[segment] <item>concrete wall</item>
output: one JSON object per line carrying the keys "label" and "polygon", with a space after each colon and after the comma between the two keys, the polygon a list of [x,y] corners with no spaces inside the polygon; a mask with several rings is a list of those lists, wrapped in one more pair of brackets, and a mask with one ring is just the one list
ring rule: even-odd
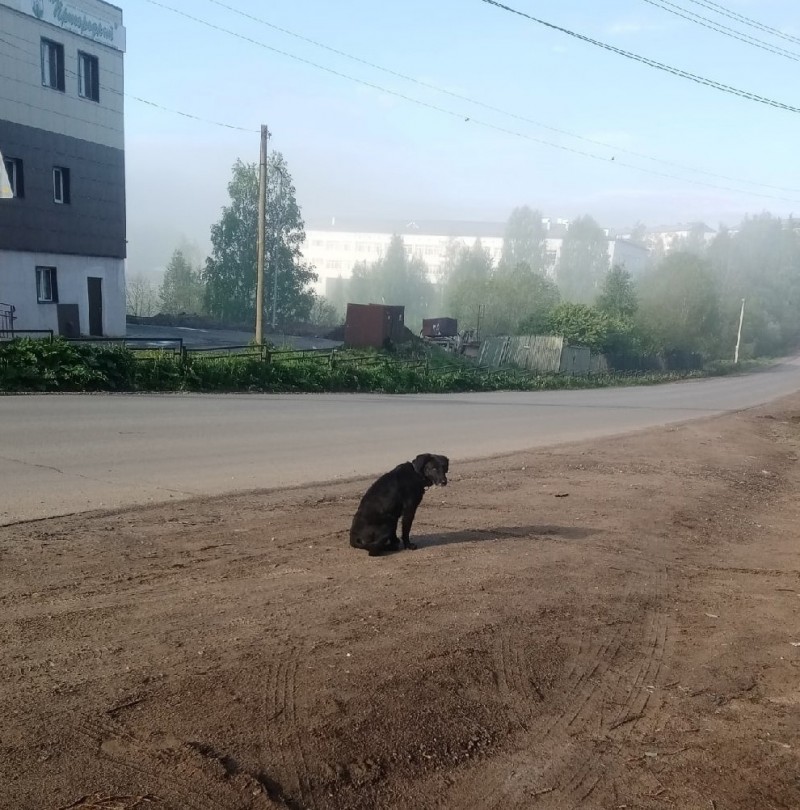
{"label": "concrete wall", "polygon": [[15,329],[51,329],[58,334],[57,308],[55,303],[41,304],[37,302],[36,279],[36,266],[57,267],[58,303],[79,305],[81,334],[88,335],[89,323],[87,277],[103,278],[103,331],[106,336],[124,336],[126,328],[125,309],[125,284],[124,261],[120,259],[59,255],[55,254],[0,251],[0,301],[14,305],[16,309]]}

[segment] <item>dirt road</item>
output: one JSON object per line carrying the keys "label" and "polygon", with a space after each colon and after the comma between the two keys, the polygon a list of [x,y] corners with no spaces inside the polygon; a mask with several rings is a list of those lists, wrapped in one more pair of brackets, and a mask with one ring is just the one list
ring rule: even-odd
{"label": "dirt road", "polygon": [[0,807],[10,809],[237,810],[241,808],[476,808],[694,808],[800,808],[800,396],[762,409],[618,438],[453,466],[449,488],[429,492],[414,524],[421,549],[374,560],[347,547],[346,530],[364,483],[209,499],[136,510],[47,520],[0,528]]}

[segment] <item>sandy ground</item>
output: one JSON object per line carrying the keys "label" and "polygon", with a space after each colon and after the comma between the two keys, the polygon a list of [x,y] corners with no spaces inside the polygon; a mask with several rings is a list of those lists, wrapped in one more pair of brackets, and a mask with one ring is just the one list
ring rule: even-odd
{"label": "sandy ground", "polygon": [[449,488],[429,492],[414,524],[419,550],[373,559],[348,547],[346,531],[365,482],[261,493],[26,523],[0,529],[0,807],[10,810],[80,808],[112,810],[220,810],[244,808],[646,808],[799,808],[800,800],[800,396],[757,410],[618,438],[453,466]]}

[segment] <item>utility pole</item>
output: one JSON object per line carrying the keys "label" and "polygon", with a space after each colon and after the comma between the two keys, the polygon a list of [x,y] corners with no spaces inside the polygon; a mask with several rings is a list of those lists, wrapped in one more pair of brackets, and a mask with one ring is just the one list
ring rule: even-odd
{"label": "utility pole", "polygon": [[735,349],[735,364],[738,364],[739,360],[739,354],[742,330],[744,312],[745,308],[745,303],[746,299],[742,298],[742,303],[738,330],[737,341]]}
{"label": "utility pole", "polygon": [[272,309],[272,329],[274,333],[277,332],[277,307],[278,285],[278,257],[280,241],[282,235],[283,219],[284,177],[285,176],[279,165],[278,185],[279,189],[278,200],[278,206],[279,216],[274,224],[275,228],[275,235],[273,241],[273,248],[271,252],[271,256],[273,267],[273,286]]}
{"label": "utility pole", "polygon": [[267,181],[267,164],[269,131],[267,125],[261,125],[260,163],[259,168],[259,208],[257,233],[258,235],[256,309],[256,317],[255,340],[258,347],[263,345],[264,278],[265,256],[266,199]]}

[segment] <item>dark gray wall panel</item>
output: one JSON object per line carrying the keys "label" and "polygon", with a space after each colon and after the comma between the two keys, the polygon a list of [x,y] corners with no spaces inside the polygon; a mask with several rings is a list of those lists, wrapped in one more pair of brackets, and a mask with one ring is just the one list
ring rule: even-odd
{"label": "dark gray wall panel", "polygon": [[[5,157],[13,157],[23,160],[25,198],[0,201],[0,250],[10,250],[126,258],[125,170],[124,151],[78,139],[0,120],[0,149]],[[54,203],[52,173],[54,165],[70,169],[70,205]]]}

